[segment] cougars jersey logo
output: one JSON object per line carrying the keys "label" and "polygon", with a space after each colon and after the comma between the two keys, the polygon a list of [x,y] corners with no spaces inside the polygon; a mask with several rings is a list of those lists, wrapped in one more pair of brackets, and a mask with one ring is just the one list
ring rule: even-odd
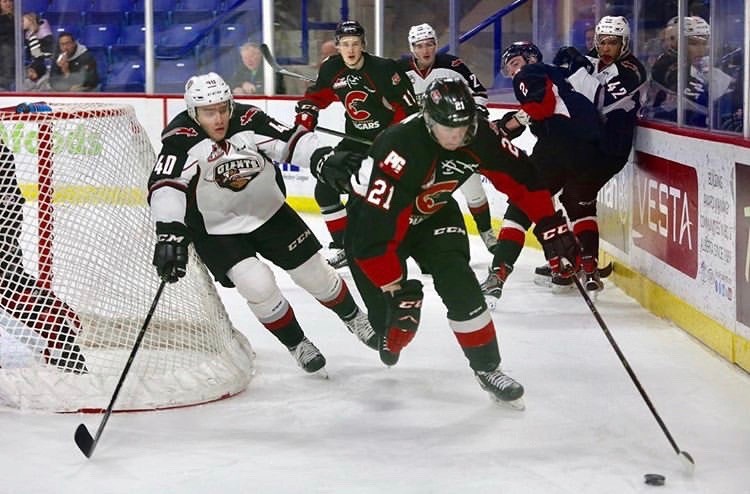
{"label": "cougars jersey logo", "polygon": [[447,181],[433,184],[417,196],[415,202],[416,209],[422,214],[427,216],[436,212],[446,204],[459,183],[458,181]]}

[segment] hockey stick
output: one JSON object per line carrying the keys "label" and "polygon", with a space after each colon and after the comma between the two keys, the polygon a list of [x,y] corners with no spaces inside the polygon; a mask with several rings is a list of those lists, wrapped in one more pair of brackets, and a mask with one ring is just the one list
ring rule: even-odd
{"label": "hockey stick", "polygon": [[686,464],[691,471],[694,467],[695,463],[691,455],[686,451],[680,449],[664,422],[658,413],[642,385],[618,345],[585,289],[577,276],[573,275],[572,277],[577,288],[592,313],[599,324],[607,339],[625,368],[633,383],[637,389],[675,452]]}
{"label": "hockey stick", "polygon": [[356,142],[370,146],[372,145],[372,141],[362,138],[346,134],[346,133],[323,127],[316,126],[314,130],[340,137]]}
{"label": "hockey stick", "polygon": [[154,313],[159,300],[167,282],[166,280],[162,280],[157,291],[145,320],[138,334],[133,348],[130,354],[117,384],[110,402],[106,410],[94,437],[93,438],[84,424],[80,424],[77,428],[74,435],[75,441],[79,448],[88,459],[92,456],[102,434],[104,428],[112,413],[115,402],[145,334],[147,328]]}
{"label": "hockey stick", "polygon": [[280,66],[271,52],[267,44],[263,43],[260,47],[262,54],[265,59],[276,73],[286,76],[309,82],[315,82],[315,79],[295,72],[290,71]]}

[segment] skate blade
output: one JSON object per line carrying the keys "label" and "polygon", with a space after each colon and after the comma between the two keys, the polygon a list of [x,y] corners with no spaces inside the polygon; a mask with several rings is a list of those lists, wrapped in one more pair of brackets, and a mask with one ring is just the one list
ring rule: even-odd
{"label": "skate blade", "polygon": [[489,311],[493,312],[496,310],[499,300],[499,299],[493,296],[485,295],[484,298]]}
{"label": "skate blade", "polygon": [[316,371],[309,373],[308,375],[313,376],[317,377],[316,378],[328,380],[329,379],[329,375],[325,367],[322,367],[322,368]]}
{"label": "skate blade", "polygon": [[488,393],[492,401],[496,403],[503,408],[507,408],[518,411],[524,411],[526,407],[524,402],[523,397],[521,397],[515,400],[507,401],[502,400],[497,397],[491,393]]}

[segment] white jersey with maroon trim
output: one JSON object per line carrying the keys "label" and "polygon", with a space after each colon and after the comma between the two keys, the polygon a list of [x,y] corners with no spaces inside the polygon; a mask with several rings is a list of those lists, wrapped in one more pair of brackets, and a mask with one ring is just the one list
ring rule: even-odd
{"label": "white jersey with maroon trim", "polygon": [[186,224],[196,231],[217,235],[249,233],[263,225],[286,201],[279,173],[272,161],[291,162],[307,167],[311,153],[319,146],[315,135],[300,128],[292,129],[278,122],[256,107],[250,105],[236,104],[226,136],[221,142],[214,142],[185,111],[174,118],[162,133],[162,147],[149,180],[149,200],[154,221],[161,222],[175,221]]}

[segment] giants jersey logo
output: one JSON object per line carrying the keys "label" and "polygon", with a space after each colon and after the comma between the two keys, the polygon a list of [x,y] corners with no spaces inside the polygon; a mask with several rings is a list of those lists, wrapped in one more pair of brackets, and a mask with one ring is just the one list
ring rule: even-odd
{"label": "giants jersey logo", "polygon": [[262,171],[264,164],[257,156],[250,156],[222,162],[214,167],[213,173],[215,182],[222,188],[227,188],[233,191],[241,191]]}

